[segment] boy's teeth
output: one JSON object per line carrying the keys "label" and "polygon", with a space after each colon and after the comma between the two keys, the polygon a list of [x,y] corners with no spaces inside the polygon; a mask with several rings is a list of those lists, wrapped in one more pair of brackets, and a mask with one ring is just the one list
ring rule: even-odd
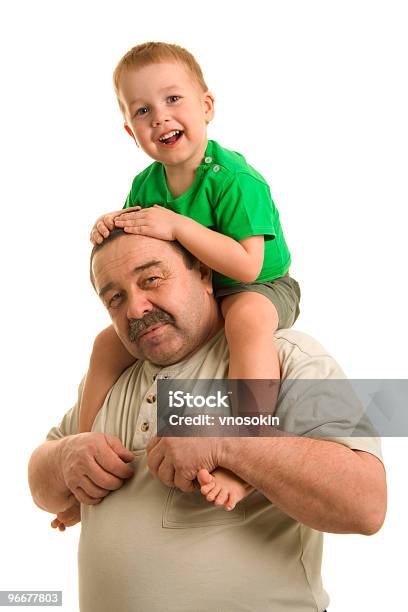
{"label": "boy's teeth", "polygon": [[160,141],[163,141],[168,139],[174,136],[179,134],[180,133],[179,130],[174,130],[170,132],[159,138]]}

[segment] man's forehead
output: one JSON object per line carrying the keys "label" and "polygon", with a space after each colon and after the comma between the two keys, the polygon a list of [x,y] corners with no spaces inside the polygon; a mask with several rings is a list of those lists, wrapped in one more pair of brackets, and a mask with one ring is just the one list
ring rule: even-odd
{"label": "man's forehead", "polygon": [[160,240],[139,236],[121,236],[105,246],[95,253],[92,265],[96,288],[100,287],[107,282],[114,282],[122,276],[135,270],[135,268],[144,268],[148,263],[157,262],[164,266],[173,265],[178,253],[175,250],[168,242]]}

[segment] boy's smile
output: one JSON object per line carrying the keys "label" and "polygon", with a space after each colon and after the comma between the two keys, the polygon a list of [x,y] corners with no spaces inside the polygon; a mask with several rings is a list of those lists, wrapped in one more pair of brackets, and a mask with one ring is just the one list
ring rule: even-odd
{"label": "boy's smile", "polygon": [[174,144],[180,139],[183,134],[183,130],[173,130],[169,132],[167,132],[162,136],[159,138],[159,142],[163,144],[168,147]]}
{"label": "boy's smile", "polygon": [[164,164],[167,174],[177,171],[191,173],[199,166],[204,155],[207,144],[207,125],[213,116],[214,104],[213,96],[208,92],[204,92],[194,77],[182,63],[176,62],[153,63],[138,69],[131,68],[122,73],[119,84],[119,96],[124,108],[125,128],[148,156]]}

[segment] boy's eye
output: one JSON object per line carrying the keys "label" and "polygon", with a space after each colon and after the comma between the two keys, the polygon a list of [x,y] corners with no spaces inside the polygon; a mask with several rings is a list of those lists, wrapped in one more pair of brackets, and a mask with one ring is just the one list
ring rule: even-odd
{"label": "boy's eye", "polygon": [[135,111],[135,116],[141,116],[147,113],[148,112],[148,108],[146,107],[141,107]]}
{"label": "boy's eye", "polygon": [[174,103],[180,100],[181,98],[180,96],[176,95],[172,95],[168,97],[168,101],[171,103]]}

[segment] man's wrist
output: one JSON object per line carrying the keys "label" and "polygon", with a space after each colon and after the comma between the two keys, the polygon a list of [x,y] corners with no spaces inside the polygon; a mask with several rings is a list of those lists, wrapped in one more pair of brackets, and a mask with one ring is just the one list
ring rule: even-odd
{"label": "man's wrist", "polygon": [[66,484],[63,476],[62,465],[62,455],[66,442],[66,438],[61,438],[63,439],[46,442],[36,449],[31,456],[28,469],[29,483],[32,495],[35,502],[40,508],[49,512],[62,512],[72,505],[74,496]]}
{"label": "man's wrist", "polygon": [[70,435],[61,439],[54,449],[55,454],[50,463],[50,467],[55,483],[55,489],[61,493],[59,494],[66,496],[67,500],[72,504],[73,493],[72,492],[67,485],[64,476],[64,471],[63,467],[65,454],[70,443],[74,435]]}
{"label": "man's wrist", "polygon": [[217,450],[218,464],[219,466],[229,470],[233,472],[233,466],[235,462],[234,457],[236,458],[237,454],[242,448],[242,444],[239,450],[240,443],[242,440],[241,438],[227,437],[219,437],[218,440],[218,446]]}
{"label": "man's wrist", "polygon": [[61,488],[65,486],[67,489],[63,474],[63,468],[62,470],[64,452],[66,448],[68,441],[71,436],[67,436],[61,439],[60,439],[58,444],[55,448],[55,455],[52,462],[53,470],[53,474],[57,484],[58,488],[63,489]]}
{"label": "man's wrist", "polygon": [[[283,443],[281,439],[289,436],[283,432],[278,430],[274,430],[275,435],[256,437],[228,437],[218,438],[219,442],[217,450],[217,454],[220,467],[227,469],[237,474],[242,477],[238,472],[241,466],[247,466],[249,458],[257,462],[258,456],[267,450],[269,458],[272,454],[273,449]],[[260,447],[264,447],[262,451]]]}

